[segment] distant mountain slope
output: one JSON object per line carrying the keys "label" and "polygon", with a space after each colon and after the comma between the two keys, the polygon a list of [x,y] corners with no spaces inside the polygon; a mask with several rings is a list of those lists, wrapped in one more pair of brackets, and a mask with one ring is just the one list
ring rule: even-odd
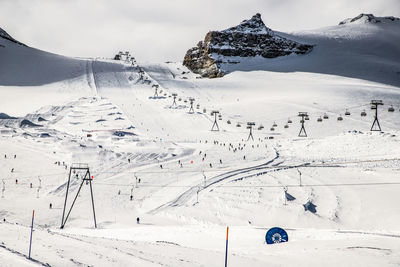
{"label": "distant mountain slope", "polygon": [[185,56],[183,64],[194,72],[210,78],[219,77],[224,76],[224,69],[219,68],[222,63],[235,64],[241,62],[234,57],[251,57],[260,56],[264,58],[274,58],[294,54],[304,54],[308,52],[313,48],[310,45],[302,44],[280,36],[270,29],[266,27],[259,13],[258,13],[248,20],[245,20],[238,25],[222,31],[211,31],[206,34],[204,41],[200,41],[197,46],[188,50]]}
{"label": "distant mountain slope", "polygon": [[[273,58],[266,58],[260,55],[250,56],[225,55],[219,56],[218,70],[224,73],[235,71],[249,71],[260,70],[282,72],[293,72],[297,71],[338,75],[346,77],[358,78],[391,85],[400,86],[400,19],[392,17],[376,17],[371,14],[362,14],[356,17],[348,19],[335,26],[315,30],[298,32],[290,34],[279,32],[273,32],[278,36],[301,43],[314,45],[312,51],[303,56],[290,55]],[[247,47],[241,47],[242,51]]]}
{"label": "distant mountain slope", "polygon": [[4,31],[1,29],[0,34],[2,38],[0,38],[0,85],[7,86],[33,86],[47,84],[59,81],[68,80],[84,75],[86,66],[86,60],[70,58],[46,52],[26,46],[14,39]]}

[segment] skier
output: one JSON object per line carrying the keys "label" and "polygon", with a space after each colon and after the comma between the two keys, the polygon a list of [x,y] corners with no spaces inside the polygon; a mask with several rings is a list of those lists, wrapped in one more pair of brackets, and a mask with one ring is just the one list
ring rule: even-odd
{"label": "skier", "polygon": [[140,222],[140,218],[138,216],[136,220],[137,222],[138,225]]}
{"label": "skier", "polygon": [[52,209],[52,203],[49,204],[49,209]]}
{"label": "skier", "polygon": [[18,179],[15,180],[16,184],[18,184]]}

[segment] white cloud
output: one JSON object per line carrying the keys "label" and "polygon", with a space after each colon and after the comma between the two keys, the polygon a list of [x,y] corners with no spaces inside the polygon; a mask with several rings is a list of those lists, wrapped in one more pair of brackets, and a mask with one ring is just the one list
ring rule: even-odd
{"label": "white cloud", "polygon": [[130,50],[140,60],[156,61],[169,60],[182,60],[187,49],[195,45],[199,40],[203,39],[206,32],[210,30],[219,30],[238,24],[241,20],[246,19],[259,12],[267,26],[275,30],[290,31],[309,29],[333,25],[346,18],[355,16],[361,13],[373,13],[378,16],[387,15],[400,16],[400,0],[337,0],[329,1],[307,0],[207,0],[198,1],[190,0],[146,0],[142,1],[118,0],[0,0],[0,26],[15,38],[31,46],[56,53],[73,56],[101,56],[108,57],[119,50]]}

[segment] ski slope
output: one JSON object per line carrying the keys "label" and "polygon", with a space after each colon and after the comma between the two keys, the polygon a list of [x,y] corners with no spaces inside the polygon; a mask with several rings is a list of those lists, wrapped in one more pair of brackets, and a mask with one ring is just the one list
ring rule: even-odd
{"label": "ski slope", "polygon": [[[224,263],[226,226],[230,227],[228,266],[322,266],[395,266],[400,264],[400,238],[399,177],[400,163],[399,88],[394,74],[384,68],[369,79],[361,79],[372,70],[359,69],[360,63],[349,64],[349,75],[337,72],[340,68],[332,64],[328,71],[314,71],[317,66],[286,71],[281,69],[247,69],[253,63],[243,62],[244,69],[234,71],[220,79],[200,79],[179,63],[137,63],[99,59],[74,59],[51,54],[0,39],[1,74],[0,79],[0,111],[17,119],[0,119],[0,174],[2,193],[0,200],[0,262],[6,266],[124,266],[220,266]],[[64,229],[60,228],[69,168],[74,163],[87,163],[93,176],[94,201],[98,228],[94,229],[89,188],[85,183]],[[354,39],[353,30],[336,27],[330,31],[302,34],[321,40],[321,47],[309,55],[311,64],[315,58],[323,58],[322,50],[338,40],[329,35],[338,30],[347,46]],[[274,225],[286,228],[290,242],[273,245],[265,245],[265,232]],[[374,116],[369,104],[372,99],[381,99],[386,104],[378,109],[382,132],[369,132]],[[297,137],[300,127],[298,112],[308,112],[311,119],[305,122],[308,138]],[[35,210],[35,229],[33,233],[32,261],[27,259],[32,209]],[[72,177],[67,207],[71,205],[82,179]],[[211,110],[218,110],[222,116],[218,122],[220,131],[210,131],[214,120]],[[276,60],[294,67],[304,59],[289,58]],[[371,61],[397,55],[392,51],[380,51]],[[247,122],[255,122],[254,140],[248,140]],[[361,45],[345,47],[354,56],[366,47]],[[316,205],[316,213],[305,210],[304,205],[310,202]],[[193,114],[189,113],[189,97],[195,98]],[[366,25],[360,25],[360,33],[370,33]],[[173,105],[172,93],[177,93],[177,106]],[[316,119],[326,114],[330,117],[320,122]],[[296,199],[287,201],[285,191]],[[153,97],[157,84],[159,96]],[[364,110],[368,113],[364,118],[359,114]],[[397,68],[392,61],[387,68]],[[39,126],[29,126],[24,119]],[[392,104],[395,112],[387,112]]]}

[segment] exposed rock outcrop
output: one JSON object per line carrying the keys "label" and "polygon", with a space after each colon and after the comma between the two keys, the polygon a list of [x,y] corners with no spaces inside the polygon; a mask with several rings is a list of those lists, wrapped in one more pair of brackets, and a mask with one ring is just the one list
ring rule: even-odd
{"label": "exposed rock outcrop", "polygon": [[365,14],[363,13],[353,18],[349,18],[340,22],[339,25],[343,25],[351,23],[379,23],[387,21],[387,22],[394,21],[400,21],[400,19],[392,16],[380,17],[376,17],[372,14]]}
{"label": "exposed rock outcrop", "polygon": [[242,58],[260,56],[266,58],[273,58],[293,54],[304,54],[308,52],[312,49],[312,45],[303,44],[290,40],[280,36],[270,29],[266,27],[261,18],[261,14],[256,14],[250,20],[245,20],[237,26],[221,31],[211,31],[206,34],[204,41],[200,41],[197,46],[188,50],[185,56],[183,64],[194,72],[206,77],[211,78],[220,77],[224,75],[224,71],[220,67],[221,63],[235,64]]}

